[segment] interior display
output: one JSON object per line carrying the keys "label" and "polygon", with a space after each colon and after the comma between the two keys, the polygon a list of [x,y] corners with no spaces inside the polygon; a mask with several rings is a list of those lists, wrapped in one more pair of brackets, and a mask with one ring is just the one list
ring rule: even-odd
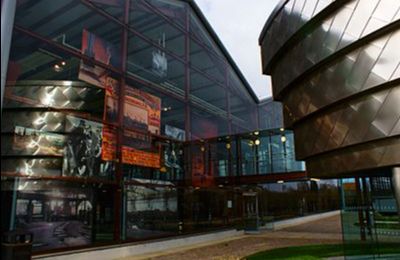
{"label": "interior display", "polygon": [[175,143],[170,143],[168,146],[164,147],[164,163],[165,167],[169,168],[174,170],[174,172],[177,176],[181,176],[183,173],[183,147],[178,145]]}
{"label": "interior display", "polygon": [[57,183],[27,180],[19,180],[16,201],[16,228],[33,233],[33,246],[34,250],[72,246],[80,246],[90,244],[92,235],[91,230],[94,210],[92,198],[92,190],[61,186],[57,185]]}
{"label": "interior display", "polygon": [[150,132],[154,134],[160,134],[161,118],[161,99],[155,96],[140,90],[130,87],[126,87],[126,93],[124,107],[124,125],[134,129],[138,129]]}
{"label": "interior display", "polygon": [[91,177],[100,174],[102,139],[102,124],[76,117],[71,116],[67,116],[66,128],[66,132],[69,133],[67,139],[65,148],[63,170],[63,175],[68,176],[82,176]]}
{"label": "interior display", "polygon": [[[85,29],[84,28],[82,35],[82,45],[81,52],[85,55],[98,61],[106,65],[110,65],[114,67],[120,67],[120,57],[119,53],[117,49],[114,45],[106,41]],[[78,78],[88,83],[99,87],[104,89],[108,77],[108,73],[106,69],[102,67],[92,64],[88,62],[82,61],[81,64]]]}
{"label": "interior display", "polygon": [[127,237],[131,238],[142,239],[147,237],[167,235],[176,233],[178,228],[177,213],[177,193],[176,189],[167,187],[154,187],[136,186],[130,185],[126,187],[127,191],[126,206],[126,227]]}
{"label": "interior display", "polygon": [[182,129],[168,125],[165,125],[165,135],[170,137],[181,141],[185,141],[186,137],[185,135],[185,131]]}
{"label": "interior display", "polygon": [[[158,48],[155,48],[157,49],[152,51],[152,72],[162,78],[167,76],[168,70],[168,60],[165,54],[166,53],[162,51]],[[159,45],[160,47],[165,48],[166,46],[166,36],[164,32],[162,35],[163,36],[158,39]]]}

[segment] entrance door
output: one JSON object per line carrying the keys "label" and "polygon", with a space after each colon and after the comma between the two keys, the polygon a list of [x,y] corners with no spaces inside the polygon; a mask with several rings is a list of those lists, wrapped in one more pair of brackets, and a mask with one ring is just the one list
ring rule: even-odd
{"label": "entrance door", "polygon": [[243,209],[244,229],[247,234],[248,233],[259,232],[259,225],[258,208],[258,204],[257,193],[253,192],[247,192],[243,193]]}

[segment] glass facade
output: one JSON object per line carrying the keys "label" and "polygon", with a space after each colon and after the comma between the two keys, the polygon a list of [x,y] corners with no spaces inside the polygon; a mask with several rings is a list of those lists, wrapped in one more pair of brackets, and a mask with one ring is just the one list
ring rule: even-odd
{"label": "glass facade", "polygon": [[[268,183],[281,179],[301,181],[306,179],[304,163],[294,160],[293,132],[281,129],[280,104],[260,103],[193,2],[179,1],[108,0],[28,1],[18,0],[16,10],[2,111],[1,136],[1,174],[2,232],[19,228],[34,235],[33,250],[37,253],[135,241],[229,227],[242,227],[245,209],[243,193],[251,189],[267,190]],[[263,202],[263,214],[272,214],[274,201],[259,201],[261,207]],[[334,203],[329,207],[317,207],[306,212],[334,209]],[[276,218],[282,218],[305,213],[292,211]],[[293,184],[288,190],[307,190]],[[266,183],[264,188],[256,183]]]}

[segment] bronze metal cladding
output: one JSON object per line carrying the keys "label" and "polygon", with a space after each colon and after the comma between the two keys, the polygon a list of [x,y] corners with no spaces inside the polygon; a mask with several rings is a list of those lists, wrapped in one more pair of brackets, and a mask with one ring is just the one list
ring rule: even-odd
{"label": "bronze metal cladding", "polygon": [[287,0],[281,2],[268,20],[260,37],[264,74],[271,75],[274,99],[283,102],[284,118],[285,127],[294,128],[297,159],[306,160],[309,177],[336,177],[359,171],[383,167],[400,165],[400,0],[335,0]]}

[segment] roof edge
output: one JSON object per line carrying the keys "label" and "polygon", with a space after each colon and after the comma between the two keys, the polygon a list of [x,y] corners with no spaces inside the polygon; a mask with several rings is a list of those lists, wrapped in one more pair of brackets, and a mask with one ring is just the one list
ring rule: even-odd
{"label": "roof edge", "polygon": [[281,0],[274,9],[273,11],[268,18],[260,34],[259,39],[259,45],[262,45],[262,41],[263,41],[266,34],[268,30],[277,16],[281,11],[287,3],[290,0]]}
{"label": "roof edge", "polygon": [[249,93],[252,97],[256,104],[260,104],[260,100],[253,90],[241,71],[224,45],[221,41],[209,22],[203,13],[200,8],[194,0],[181,0],[188,3],[192,8],[203,24],[205,28],[222,52],[228,61],[228,62],[232,67],[237,74]]}

